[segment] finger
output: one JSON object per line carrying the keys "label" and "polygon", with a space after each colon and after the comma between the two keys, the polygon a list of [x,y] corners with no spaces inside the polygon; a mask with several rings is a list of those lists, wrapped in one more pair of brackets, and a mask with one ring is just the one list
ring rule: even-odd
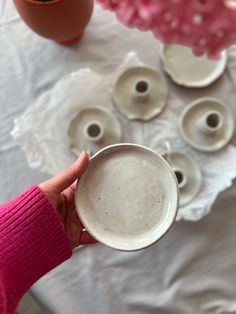
{"label": "finger", "polygon": [[44,189],[42,190],[47,190],[54,193],[61,193],[78,179],[86,169],[88,165],[89,159],[89,157],[87,153],[83,151],[77,161],[56,176],[49,180],[41,184],[40,187]]}
{"label": "finger", "polygon": [[72,184],[70,187],[72,190],[73,191],[75,192],[77,185],[77,180],[73,183]]}
{"label": "finger", "polygon": [[92,244],[97,243],[97,239],[96,241],[87,231],[83,231],[80,238],[80,244]]}

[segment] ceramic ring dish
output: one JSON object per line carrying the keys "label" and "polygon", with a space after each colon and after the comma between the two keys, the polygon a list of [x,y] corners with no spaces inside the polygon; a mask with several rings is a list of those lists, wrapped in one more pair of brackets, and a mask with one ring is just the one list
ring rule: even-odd
{"label": "ceramic ring dish", "polygon": [[219,150],[225,146],[231,139],[233,135],[234,131],[234,119],[231,113],[227,107],[220,100],[213,98],[202,98],[195,101],[188,106],[186,108],[182,113],[180,120],[180,131],[183,137],[187,143],[196,149],[205,152],[213,152]]}
{"label": "ceramic ring dish", "polygon": [[100,242],[108,246],[119,250],[130,251],[142,249],[156,242],[168,231],[175,219],[178,207],[178,187],[176,177],[173,171],[167,162],[159,155],[153,151],[145,147],[133,144],[117,144],[105,148],[92,157],[87,169],[78,182],[75,196],[77,212],[84,226],[91,235]]}
{"label": "ceramic ring dish", "polygon": [[162,57],[163,66],[165,71],[175,83],[188,87],[199,88],[204,87],[209,85],[219,78],[223,73],[225,69],[227,62],[227,55],[226,51],[222,52],[221,59],[217,60],[210,60],[205,56],[199,57],[195,57],[192,52],[190,48],[178,45],[168,45],[163,47],[161,55]]}
{"label": "ceramic ring dish", "polygon": [[122,138],[122,129],[119,121],[116,116],[111,113],[103,108],[94,106],[90,106],[80,110],[78,114],[72,122],[71,122],[68,133],[70,141],[70,146],[71,150],[74,154],[79,155],[82,150],[86,150],[90,155],[94,154],[99,150],[104,147],[115,143],[119,143]]}
{"label": "ceramic ring dish", "polygon": [[[190,202],[196,197],[200,190],[202,186],[202,175],[201,171],[199,167],[196,163],[190,156],[179,151],[174,150],[168,148],[167,151],[163,156],[172,168],[177,178],[180,194],[180,203],[179,201],[180,206],[184,206]],[[171,147],[168,145],[169,148]]]}
{"label": "ceramic ring dish", "polygon": [[135,120],[136,119],[140,120],[147,121],[151,119],[162,112],[166,105],[168,90],[166,82],[163,80],[158,72],[148,67],[142,66],[136,66],[138,67],[133,67],[125,71],[118,79],[115,85],[113,93],[113,100],[116,107],[124,116],[131,120]]}

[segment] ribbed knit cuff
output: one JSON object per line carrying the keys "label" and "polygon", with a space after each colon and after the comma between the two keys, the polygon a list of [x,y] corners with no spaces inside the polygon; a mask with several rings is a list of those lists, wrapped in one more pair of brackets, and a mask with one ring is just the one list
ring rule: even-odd
{"label": "ribbed knit cuff", "polygon": [[14,313],[20,299],[27,290],[40,278],[45,274],[67,259],[73,254],[58,215],[43,192],[37,186],[33,186],[15,199],[5,205],[0,206],[0,277],[3,281],[5,288],[7,299],[7,313]]}

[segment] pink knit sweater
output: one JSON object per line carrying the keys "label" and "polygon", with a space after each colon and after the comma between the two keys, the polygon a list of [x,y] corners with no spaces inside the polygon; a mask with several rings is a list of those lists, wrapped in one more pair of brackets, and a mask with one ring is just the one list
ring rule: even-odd
{"label": "pink knit sweater", "polygon": [[8,314],[15,313],[18,302],[27,290],[40,278],[45,274],[70,257],[72,252],[61,223],[59,217],[47,198],[37,186],[33,186],[15,199],[6,204],[0,206],[0,314]]}

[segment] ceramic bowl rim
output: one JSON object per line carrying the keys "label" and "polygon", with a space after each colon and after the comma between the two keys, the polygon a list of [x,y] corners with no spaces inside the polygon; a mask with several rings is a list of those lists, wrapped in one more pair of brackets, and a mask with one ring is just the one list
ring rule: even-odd
{"label": "ceramic bowl rim", "polygon": [[[105,243],[100,239],[98,240],[93,234],[93,232],[90,232],[90,228],[87,228],[86,223],[85,225],[82,217],[81,217],[79,209],[78,211],[76,205],[76,211],[82,223],[85,228],[94,239],[103,244],[106,246],[119,251],[124,251],[129,252],[138,251],[147,248],[161,240],[171,228],[176,220],[177,214],[178,214],[179,206],[180,193],[179,191],[177,179],[175,174],[173,170],[166,160],[159,154],[155,151],[145,146],[137,144],[131,143],[118,143],[120,144],[116,144],[110,145],[105,147],[100,150],[90,158],[90,162],[96,158],[105,151],[119,147],[133,147],[148,151],[155,154],[159,158],[162,160],[170,172],[174,180],[176,188],[176,200],[175,213],[171,222],[164,232],[163,233],[159,238],[141,247],[133,249],[125,249],[117,248],[116,245],[109,245]],[[76,202],[80,180],[78,179],[76,184],[75,199],[75,204],[77,203]]]}
{"label": "ceramic bowl rim", "polygon": [[58,3],[63,1],[65,0],[50,0],[46,1],[40,0],[27,0],[25,1],[31,4],[40,5],[52,5],[56,3]]}

